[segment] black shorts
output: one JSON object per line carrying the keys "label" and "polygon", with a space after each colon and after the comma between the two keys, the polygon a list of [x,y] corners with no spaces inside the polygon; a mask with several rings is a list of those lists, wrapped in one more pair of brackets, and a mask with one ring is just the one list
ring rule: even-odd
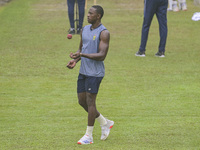
{"label": "black shorts", "polygon": [[97,94],[99,89],[100,84],[103,78],[104,77],[98,77],[88,76],[81,74],[79,74],[77,84],[77,93],[80,93],[85,92]]}

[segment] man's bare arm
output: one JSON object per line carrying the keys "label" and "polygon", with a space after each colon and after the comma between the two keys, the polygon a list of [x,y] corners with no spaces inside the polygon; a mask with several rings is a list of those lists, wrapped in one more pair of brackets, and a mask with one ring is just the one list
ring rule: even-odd
{"label": "man's bare arm", "polygon": [[98,53],[87,54],[81,53],[80,54],[81,57],[85,57],[91,59],[99,61],[103,61],[105,59],[109,48],[110,34],[108,30],[105,30],[101,32],[100,38],[99,49]]}

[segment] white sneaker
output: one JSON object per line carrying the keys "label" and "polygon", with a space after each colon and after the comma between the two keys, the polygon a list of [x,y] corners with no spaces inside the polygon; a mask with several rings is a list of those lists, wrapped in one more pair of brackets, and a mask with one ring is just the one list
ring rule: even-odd
{"label": "white sneaker", "polygon": [[182,9],[183,11],[187,11],[187,6],[184,2],[182,5]]}
{"label": "white sneaker", "polygon": [[107,124],[103,126],[101,126],[102,131],[100,132],[102,132],[101,136],[101,140],[106,140],[109,135],[110,131],[110,130],[113,126],[114,125],[114,121],[113,121],[106,119],[107,120]]}
{"label": "white sneaker", "polygon": [[180,11],[178,10],[180,9],[176,6],[177,7],[173,7],[173,11],[176,12]]}
{"label": "white sneaker", "polygon": [[174,12],[178,12],[179,10],[178,6],[177,5],[177,1],[174,1],[174,4],[172,5],[172,9]]}
{"label": "white sneaker", "polygon": [[172,8],[168,8],[167,11],[173,11],[173,9]]}
{"label": "white sneaker", "polygon": [[84,144],[82,145],[87,144],[92,144],[93,142],[93,137],[90,136],[85,134],[85,135],[76,143],[81,145]]}

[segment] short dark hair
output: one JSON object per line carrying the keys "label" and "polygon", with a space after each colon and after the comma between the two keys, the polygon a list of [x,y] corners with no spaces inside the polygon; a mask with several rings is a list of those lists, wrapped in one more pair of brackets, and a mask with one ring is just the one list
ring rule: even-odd
{"label": "short dark hair", "polygon": [[103,17],[104,13],[104,12],[103,8],[99,5],[94,5],[91,7],[95,8],[97,13],[101,15],[101,19]]}

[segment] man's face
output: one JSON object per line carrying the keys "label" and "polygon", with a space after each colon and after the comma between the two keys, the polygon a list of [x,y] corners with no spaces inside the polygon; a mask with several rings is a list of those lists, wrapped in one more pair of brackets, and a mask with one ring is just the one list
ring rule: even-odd
{"label": "man's face", "polygon": [[87,19],[89,24],[90,22],[91,24],[96,22],[96,21],[100,15],[98,14],[97,13],[95,8],[91,7],[88,12]]}

